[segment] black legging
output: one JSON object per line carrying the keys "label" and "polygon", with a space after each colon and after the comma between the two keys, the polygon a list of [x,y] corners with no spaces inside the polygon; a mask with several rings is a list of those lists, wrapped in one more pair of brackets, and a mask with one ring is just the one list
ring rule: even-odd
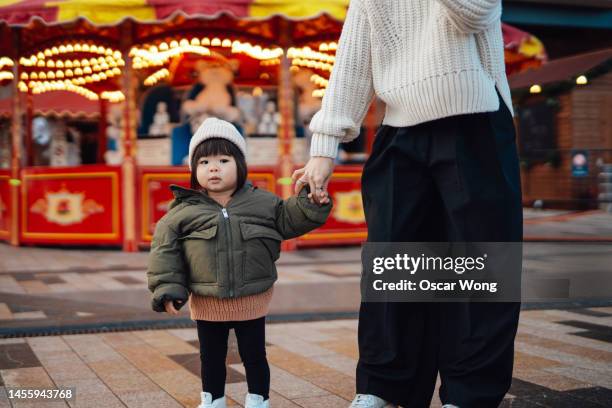
{"label": "black legging", "polygon": [[270,372],[266,356],[265,343],[265,316],[260,318],[246,321],[214,322],[200,320],[196,321],[200,346],[201,374],[203,391],[211,393],[213,400],[217,399],[225,395],[226,363],[228,337],[230,328],[234,328],[238,343],[239,353],[245,368],[249,393],[262,395],[265,400],[269,398]]}

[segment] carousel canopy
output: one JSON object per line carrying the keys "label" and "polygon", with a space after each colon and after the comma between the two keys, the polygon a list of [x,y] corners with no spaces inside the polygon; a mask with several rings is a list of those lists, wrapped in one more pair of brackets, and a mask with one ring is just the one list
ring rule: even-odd
{"label": "carousel canopy", "polygon": [[[100,0],[0,0],[0,37],[9,40],[0,42],[0,85],[17,79],[20,92],[38,95],[52,91],[71,91],[94,101],[100,98],[115,102],[123,100],[120,78],[128,61],[126,54],[129,50],[131,66],[146,87],[168,78],[174,85],[192,81],[194,71],[191,67],[200,59],[210,59],[216,56],[241,60],[242,76],[247,72],[256,76],[250,82],[276,83],[276,69],[282,56],[287,55],[296,70],[307,68],[315,72],[311,79],[319,88],[315,96],[322,97],[335,59],[335,52],[349,0]],[[504,24],[503,29],[508,74],[539,65],[547,58],[542,43],[530,34]],[[16,65],[18,78],[13,72]]]}
{"label": "carousel canopy", "polygon": [[96,25],[114,25],[127,18],[140,22],[155,22],[168,19],[177,14],[192,17],[209,17],[224,12],[239,18],[248,18],[259,19],[279,15],[294,19],[303,19],[326,13],[342,21],[345,15],[349,0],[312,0],[306,1],[280,0],[144,0],[59,0],[46,2],[39,0],[0,0],[0,19],[11,25],[25,25],[33,19],[40,19],[48,24],[69,22],[79,18],[84,18]]}

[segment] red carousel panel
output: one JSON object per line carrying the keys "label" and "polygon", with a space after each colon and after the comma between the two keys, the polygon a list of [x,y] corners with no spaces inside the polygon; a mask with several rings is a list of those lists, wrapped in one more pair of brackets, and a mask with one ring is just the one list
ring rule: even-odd
{"label": "red carousel panel", "polygon": [[[167,211],[173,197],[169,187],[172,183],[186,187],[189,187],[190,175],[186,167],[183,171],[176,171],[180,169],[176,167],[168,167],[166,168],[143,168],[140,172],[140,212],[141,216],[140,223],[140,231],[142,243],[149,243],[152,239],[156,223]],[[248,179],[255,185],[273,192],[275,188],[275,177],[273,168],[249,168]]]}
{"label": "red carousel panel", "polygon": [[21,235],[24,242],[44,243],[49,242],[76,243],[121,243],[120,185],[120,168],[103,166],[83,166],[66,168],[36,168],[24,169],[22,173],[22,202]]}
{"label": "red carousel panel", "polygon": [[10,223],[9,219],[10,215],[10,205],[11,201],[10,196],[10,186],[9,182],[10,178],[10,172],[6,170],[0,170],[0,239],[9,239]]}
{"label": "red carousel panel", "polygon": [[367,232],[361,194],[361,180],[362,168],[355,166],[336,166],[331,181],[328,186],[328,191],[333,201],[333,209],[325,225],[312,232],[297,239],[297,246],[315,245],[346,244],[359,243],[365,240],[367,236]]}

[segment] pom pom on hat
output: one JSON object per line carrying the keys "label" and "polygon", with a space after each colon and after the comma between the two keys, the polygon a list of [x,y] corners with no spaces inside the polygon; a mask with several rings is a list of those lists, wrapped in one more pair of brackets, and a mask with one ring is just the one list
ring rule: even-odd
{"label": "pom pom on hat", "polygon": [[210,117],[203,121],[190,140],[188,162],[191,170],[191,162],[193,153],[198,145],[207,139],[216,138],[222,138],[231,142],[237,146],[246,158],[246,141],[234,125],[226,121],[212,117]]}

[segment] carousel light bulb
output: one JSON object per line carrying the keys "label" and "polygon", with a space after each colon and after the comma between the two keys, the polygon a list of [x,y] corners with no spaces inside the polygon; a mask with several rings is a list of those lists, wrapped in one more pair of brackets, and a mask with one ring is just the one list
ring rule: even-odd
{"label": "carousel light bulb", "polygon": [[74,70],[74,74],[77,76],[82,76],[83,74],[83,70],[79,67],[78,67]]}
{"label": "carousel light bulb", "polygon": [[107,77],[111,77],[115,75],[113,71],[112,70],[108,70],[104,73]]}
{"label": "carousel light bulb", "polygon": [[233,42],[229,39],[224,39],[222,43],[222,47],[226,47],[227,48],[231,47],[232,43]]}
{"label": "carousel light bulb", "polygon": [[37,55],[36,55],[39,60],[43,60],[45,57],[43,53],[42,52],[38,52]]}
{"label": "carousel light bulb", "polygon": [[90,83],[94,81],[93,80],[92,77],[88,76],[89,77],[85,77],[85,81],[86,83]]}
{"label": "carousel light bulb", "polygon": [[167,51],[169,48],[167,43],[166,42],[162,42],[159,46],[160,51]]}
{"label": "carousel light bulb", "polygon": [[586,85],[588,82],[588,80],[586,76],[584,75],[582,75],[576,78],[576,84],[581,85]]}
{"label": "carousel light bulb", "polygon": [[105,61],[104,57],[98,57],[96,61],[97,61],[98,64],[103,64]]}
{"label": "carousel light bulb", "polygon": [[47,75],[46,75],[48,79],[55,79],[55,75],[54,72],[48,72]]}
{"label": "carousel light bulb", "polygon": [[107,70],[109,69],[109,65],[105,63],[104,63],[100,65],[101,70]]}
{"label": "carousel light bulb", "polygon": [[211,42],[211,46],[221,46],[221,40],[218,38],[213,38],[213,40]]}
{"label": "carousel light bulb", "polygon": [[107,75],[104,73],[100,73],[99,76],[99,80],[103,80],[102,81],[107,79]]}
{"label": "carousel light bulb", "polygon": [[106,48],[103,46],[98,46],[98,53],[102,54],[106,54]]}
{"label": "carousel light bulb", "polygon": [[33,80],[37,80],[38,78],[38,74],[36,72],[32,72],[30,75],[30,79]]}
{"label": "carousel light bulb", "polygon": [[68,44],[66,47],[66,51],[69,53],[70,53],[74,52],[74,48],[72,44]]}
{"label": "carousel light bulb", "polygon": [[55,75],[57,79],[62,79],[64,78],[64,74],[63,71],[57,71]]}
{"label": "carousel light bulb", "polygon": [[530,93],[532,94],[536,94],[541,92],[542,90],[540,85],[536,84],[535,84],[530,87]]}
{"label": "carousel light bulb", "polygon": [[330,51],[333,51],[337,50],[337,44],[336,42],[333,42],[329,43],[328,47]]}
{"label": "carousel light bulb", "polygon": [[47,57],[51,57],[52,55],[51,50],[49,49],[45,49],[44,51],[44,55]]}
{"label": "carousel light bulb", "polygon": [[158,51],[157,47],[155,46],[150,46],[149,48],[149,52],[152,53],[157,53]]}
{"label": "carousel light bulb", "polygon": [[200,45],[200,41],[199,38],[195,37],[193,38],[192,38],[190,43],[192,43],[190,44],[194,46],[198,46]]}
{"label": "carousel light bulb", "polygon": [[80,52],[82,51],[82,47],[80,43],[76,43],[74,46],[74,51],[76,52]]}
{"label": "carousel light bulb", "polygon": [[241,43],[239,42],[241,41],[236,40],[232,43],[232,47],[239,47]]}
{"label": "carousel light bulb", "polygon": [[65,46],[64,45],[60,45],[59,50],[60,53],[66,53],[66,51],[67,51]]}
{"label": "carousel light bulb", "polygon": [[114,75],[119,75],[121,74],[121,70],[119,68],[115,67],[112,71]]}
{"label": "carousel light bulb", "polygon": [[179,43],[179,44],[181,47],[185,47],[189,45],[189,43],[187,39],[181,39]]}
{"label": "carousel light bulb", "polygon": [[64,64],[64,67],[67,68],[73,68],[73,66],[72,61],[68,60],[66,60]]}
{"label": "carousel light bulb", "polygon": [[64,66],[64,65],[63,61],[59,60],[58,60],[55,65],[56,65],[57,68],[63,68]]}
{"label": "carousel light bulb", "polygon": [[83,69],[83,73],[88,75],[91,74],[92,74],[92,70],[91,67],[87,66],[84,68]]}
{"label": "carousel light bulb", "polygon": [[255,87],[252,92],[252,94],[254,97],[258,97],[262,95],[263,93],[263,91],[261,87]]}
{"label": "carousel light bulb", "polygon": [[66,76],[68,77],[72,77],[74,74],[72,70],[73,69],[67,69],[65,73]]}
{"label": "carousel light bulb", "polygon": [[95,73],[97,74],[93,74],[92,77],[92,79],[96,82],[100,81],[101,78],[99,74]]}
{"label": "carousel light bulb", "polygon": [[87,59],[83,59],[80,61],[80,65],[83,67],[89,66],[89,61]]}
{"label": "carousel light bulb", "polygon": [[50,68],[54,68],[55,66],[55,62],[52,60],[48,60],[46,64],[46,67]]}
{"label": "carousel light bulb", "polygon": [[45,73],[44,72],[40,72],[38,76],[40,78],[38,79],[45,80],[47,78]]}
{"label": "carousel light bulb", "polygon": [[325,43],[323,43],[319,45],[319,51],[325,52],[330,50],[329,49],[329,48],[327,44]]}
{"label": "carousel light bulb", "polygon": [[98,52],[98,48],[95,44],[90,46],[90,52],[92,53],[96,53]]}
{"label": "carousel light bulb", "polygon": [[119,66],[123,66],[125,65],[125,61],[122,59],[120,60],[118,60],[117,63]]}
{"label": "carousel light bulb", "polygon": [[85,43],[84,45],[83,43],[82,50],[84,52],[90,52],[90,48],[89,44]]}
{"label": "carousel light bulb", "polygon": [[211,44],[210,38],[206,37],[202,39],[201,44],[201,45],[206,46],[210,46]]}
{"label": "carousel light bulb", "polygon": [[35,85],[34,82],[29,82],[28,85],[29,88],[32,89],[33,89]]}
{"label": "carousel light bulb", "polygon": [[74,67],[79,67],[80,65],[80,61],[79,61],[75,59],[75,60],[72,61],[73,68]]}
{"label": "carousel light bulb", "polygon": [[20,77],[23,80],[27,80],[28,78],[28,74],[24,72],[23,72]]}

